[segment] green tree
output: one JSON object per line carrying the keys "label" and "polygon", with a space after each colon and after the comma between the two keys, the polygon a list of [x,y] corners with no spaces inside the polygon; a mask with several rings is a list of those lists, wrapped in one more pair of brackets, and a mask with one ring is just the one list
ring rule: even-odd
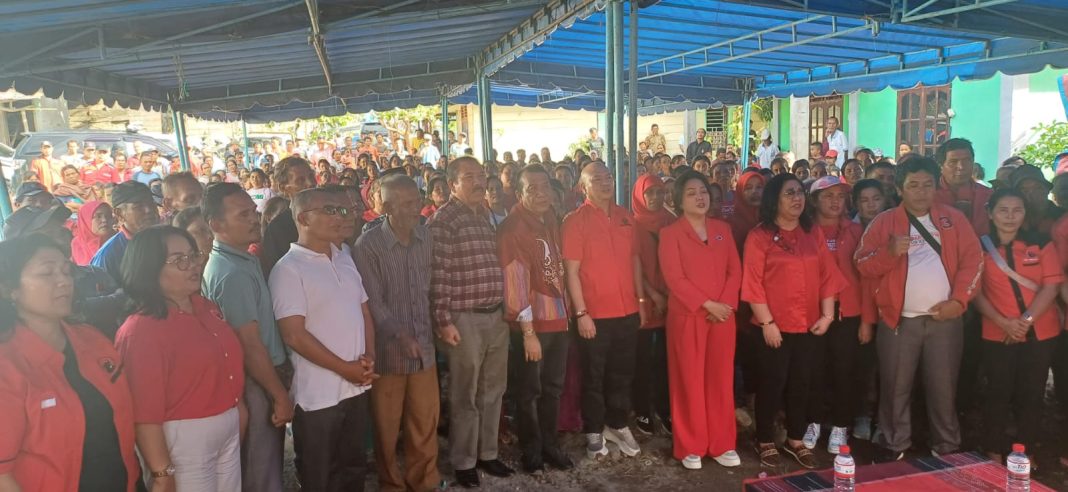
{"label": "green tree", "polygon": [[1068,152],[1068,122],[1052,122],[1048,124],[1041,123],[1032,130],[1038,135],[1033,143],[1027,145],[1018,151],[1018,155],[1023,158],[1029,163],[1042,167],[1050,167],[1054,158],[1062,152]]}

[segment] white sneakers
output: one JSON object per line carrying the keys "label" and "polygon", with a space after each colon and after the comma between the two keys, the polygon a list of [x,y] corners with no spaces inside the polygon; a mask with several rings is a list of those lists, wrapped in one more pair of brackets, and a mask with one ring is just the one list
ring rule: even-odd
{"label": "white sneakers", "polygon": [[810,450],[814,449],[820,436],[821,430],[821,425],[817,423],[809,423],[802,440],[802,442],[805,448]]}
{"label": "white sneakers", "polygon": [[[730,450],[720,455],[713,458],[718,464],[724,467],[736,467],[741,465],[741,458],[735,450]],[[702,468],[702,460],[701,456],[691,454],[686,456],[681,462],[685,469],[698,470]]]}
{"label": "white sneakers", "polygon": [[832,427],[828,443],[827,452],[833,455],[838,455],[840,448],[840,446],[848,444],[848,435],[846,427]]}
{"label": "white sneakers", "polygon": [[734,450],[729,450],[721,455],[713,458],[716,462],[722,466],[727,467],[736,467],[741,465],[741,460],[739,454]]}
{"label": "white sneakers", "polygon": [[619,429],[615,429],[606,426],[604,432],[604,438],[611,442],[615,443],[623,454],[629,457],[633,457],[641,452],[639,446],[628,427]]}
{"label": "white sneakers", "polygon": [[604,456],[608,455],[608,450],[606,444],[605,437],[599,433],[586,433],[587,449],[587,457],[592,460],[597,458],[599,456]]}

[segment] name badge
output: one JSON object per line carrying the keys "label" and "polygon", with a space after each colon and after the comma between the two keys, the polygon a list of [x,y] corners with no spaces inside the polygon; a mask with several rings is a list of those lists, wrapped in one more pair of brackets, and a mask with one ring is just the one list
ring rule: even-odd
{"label": "name badge", "polygon": [[52,397],[54,398],[48,398],[41,401],[41,408],[44,409],[55,407],[57,403],[56,398]]}

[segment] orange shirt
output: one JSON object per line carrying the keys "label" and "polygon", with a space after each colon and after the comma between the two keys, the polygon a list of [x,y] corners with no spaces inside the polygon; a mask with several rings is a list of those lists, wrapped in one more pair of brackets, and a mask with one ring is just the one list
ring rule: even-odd
{"label": "orange shirt", "polygon": [[739,256],[729,224],[721,219],[706,218],[706,232],[707,242],[700,240],[691,224],[683,217],[660,231],[659,256],[661,269],[670,293],[668,312],[672,314],[708,315],[702,308],[703,303],[708,300],[726,304],[737,310],[738,296],[742,276]]}
{"label": "orange shirt", "polygon": [[822,299],[834,296],[843,290],[848,284],[839,271],[836,259],[827,248],[826,241],[820,228],[816,225],[807,233],[800,226],[791,231],[780,230],[774,233],[759,225],[749,233],[744,246],[743,263],[742,299],[751,304],[767,304],[775,322],[782,333],[805,333],[822,315],[820,303]]}
{"label": "orange shirt", "polygon": [[[1055,246],[1051,243],[1041,248],[1036,245],[1026,245],[1020,241],[1013,241],[1012,250],[1014,270],[1022,276],[1031,280],[1040,286],[1053,285],[1063,282],[1064,277]],[[982,277],[982,290],[984,295],[998,312],[1009,318],[1019,318],[1022,314],[1017,303],[1007,275],[996,264],[989,254],[984,253],[984,273]],[[1045,340],[1055,336],[1061,331],[1056,306],[1052,304],[1049,309],[1034,320],[1034,330],[1038,340]],[[982,324],[982,335],[985,340],[1002,341],[1006,335],[993,320],[984,317]],[[1026,307],[1031,305],[1037,293],[1023,286],[1019,287]],[[998,251],[1007,261],[1007,252],[1005,246],[999,246]]]}
{"label": "orange shirt", "polygon": [[[3,430],[0,434],[0,474],[12,474],[23,491],[78,491],[86,422],[81,401],[64,374],[64,354],[56,350],[31,331],[19,326],[7,341],[0,343],[0,419],[3,423]],[[111,406],[120,447],[127,471],[127,491],[133,491],[140,470],[134,451],[134,426],[132,401],[121,359],[107,338],[88,325],[64,325],[69,346],[76,354],[80,375],[101,393]]]}
{"label": "orange shirt", "polygon": [[634,262],[638,249],[635,223],[629,211],[612,203],[609,215],[587,200],[584,204],[565,218],[562,231],[563,259],[581,262],[579,273],[586,308],[593,319],[619,318],[637,313],[639,308],[634,282]]}

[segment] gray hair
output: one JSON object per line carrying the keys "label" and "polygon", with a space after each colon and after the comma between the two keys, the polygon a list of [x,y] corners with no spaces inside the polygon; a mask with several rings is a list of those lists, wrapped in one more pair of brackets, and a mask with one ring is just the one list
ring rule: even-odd
{"label": "gray hair", "polygon": [[391,195],[397,191],[403,189],[407,189],[418,190],[418,185],[411,177],[401,174],[394,174],[380,180],[380,187],[379,194],[383,204],[388,203],[392,197]]}

